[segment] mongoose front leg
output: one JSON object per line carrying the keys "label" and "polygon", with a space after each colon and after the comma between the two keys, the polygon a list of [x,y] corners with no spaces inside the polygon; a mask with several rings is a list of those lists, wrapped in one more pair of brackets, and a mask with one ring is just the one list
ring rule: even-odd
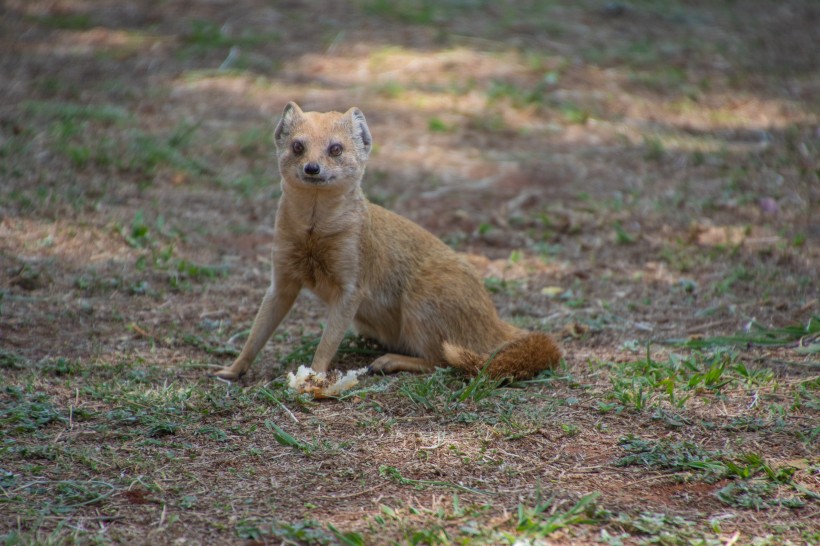
{"label": "mongoose front leg", "polygon": [[264,346],[274,331],[291,308],[300,290],[300,286],[296,283],[278,280],[269,288],[265,295],[255,318],[249,335],[240,354],[230,367],[224,368],[212,374],[216,377],[228,380],[236,380],[247,372],[255,358]]}
{"label": "mongoose front leg", "polygon": [[336,301],[330,304],[327,323],[314,356],[311,367],[314,372],[326,372],[348,328],[352,323],[362,299],[358,294],[344,293]]}

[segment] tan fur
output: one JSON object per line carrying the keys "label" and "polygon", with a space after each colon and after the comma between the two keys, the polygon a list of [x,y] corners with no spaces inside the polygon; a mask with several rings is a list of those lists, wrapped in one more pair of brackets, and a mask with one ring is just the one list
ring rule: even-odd
{"label": "tan fur", "polygon": [[[479,276],[466,261],[429,232],[410,221],[367,201],[359,187],[372,142],[364,115],[355,107],[344,113],[305,113],[294,103],[288,103],[275,132],[282,182],[282,194],[275,222],[272,283],[263,300],[243,350],[232,365],[215,373],[219,378],[236,379],[244,373],[289,310],[301,288],[307,288],[328,305],[327,323],[311,366],[317,372],[326,371],[348,327],[353,323],[360,334],[376,339],[392,351],[373,362],[371,369],[386,372],[403,371],[428,372],[440,365],[450,365],[475,374],[489,361],[486,372],[495,377],[527,378],[558,364],[562,354],[549,335],[522,331],[500,320]],[[334,144],[343,147],[339,155],[332,154]]]}

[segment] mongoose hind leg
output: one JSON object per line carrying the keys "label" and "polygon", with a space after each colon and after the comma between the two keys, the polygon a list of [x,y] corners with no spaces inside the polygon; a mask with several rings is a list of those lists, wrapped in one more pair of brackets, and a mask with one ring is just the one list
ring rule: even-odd
{"label": "mongoose hind leg", "polygon": [[375,360],[368,368],[369,373],[394,373],[402,371],[417,373],[428,373],[435,370],[435,365],[421,358],[402,355],[392,353],[388,353]]}

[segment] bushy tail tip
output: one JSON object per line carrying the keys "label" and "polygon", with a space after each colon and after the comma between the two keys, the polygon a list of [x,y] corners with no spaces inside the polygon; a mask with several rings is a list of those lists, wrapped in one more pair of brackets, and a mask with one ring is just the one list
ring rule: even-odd
{"label": "bushy tail tip", "polygon": [[530,332],[511,341],[504,343],[493,354],[479,354],[454,344],[447,342],[443,343],[443,355],[449,365],[462,370],[471,375],[477,375],[483,368],[489,376],[495,378],[510,378],[516,380],[532,378],[540,372],[547,369],[553,369],[559,364],[562,354],[560,349],[552,337],[547,334],[539,332]]}

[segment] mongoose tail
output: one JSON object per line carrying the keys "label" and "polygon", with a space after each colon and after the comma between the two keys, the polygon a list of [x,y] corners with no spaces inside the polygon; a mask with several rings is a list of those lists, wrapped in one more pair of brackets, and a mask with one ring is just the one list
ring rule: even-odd
{"label": "mongoose tail", "polygon": [[478,354],[465,348],[446,342],[442,345],[444,357],[448,364],[464,371],[470,375],[476,375],[487,366],[485,371],[491,378],[510,378],[514,380],[530,379],[543,370],[555,369],[560,362],[562,355],[561,350],[550,335],[539,332],[522,332],[519,336],[503,344],[490,354]]}

